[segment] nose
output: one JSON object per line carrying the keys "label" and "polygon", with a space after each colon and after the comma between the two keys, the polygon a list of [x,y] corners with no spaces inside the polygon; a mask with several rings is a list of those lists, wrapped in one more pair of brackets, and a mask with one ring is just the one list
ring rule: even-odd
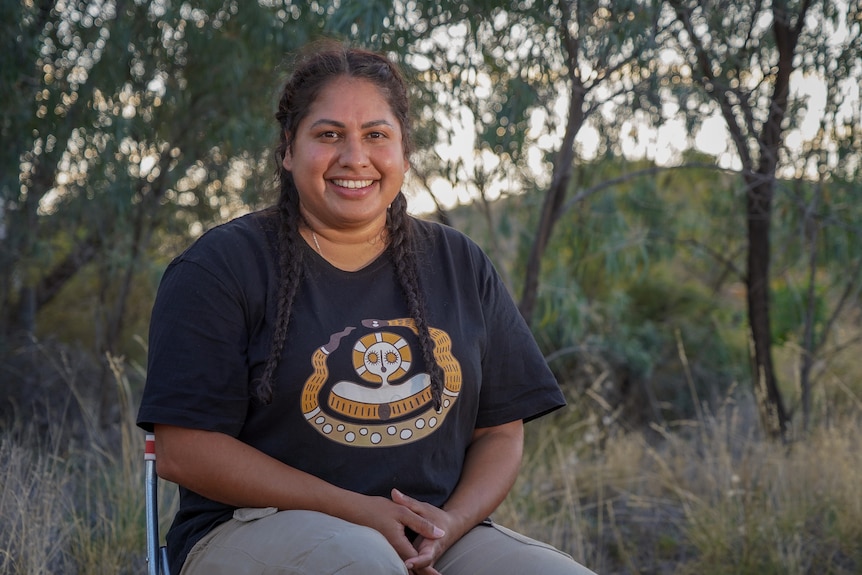
{"label": "nose", "polygon": [[345,167],[363,167],[368,166],[370,162],[368,156],[367,151],[360,137],[350,137],[345,140],[340,153],[340,164]]}

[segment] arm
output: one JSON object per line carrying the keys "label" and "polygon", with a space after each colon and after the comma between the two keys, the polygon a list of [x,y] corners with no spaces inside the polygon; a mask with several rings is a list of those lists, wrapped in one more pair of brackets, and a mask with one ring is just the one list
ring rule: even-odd
{"label": "arm", "polygon": [[441,510],[395,492],[392,500],[425,517],[445,531],[445,536],[439,539],[419,538],[415,544],[420,554],[406,561],[407,567],[417,573],[437,574],[432,565],[446,550],[468,531],[490,515],[506,497],[517,476],[523,452],[523,421],[517,420],[506,424],[475,430],[472,441],[468,449],[461,478],[456,488]]}
{"label": "arm", "polygon": [[434,524],[407,508],[382,497],[370,497],[337,487],[314,476],[291,467],[230,436],[220,433],[163,425],[155,425],[156,445],[159,475],[213,500],[237,507],[276,507],[280,509],[301,509],[318,511],[373,528],[382,533],[402,558],[407,559],[418,554],[404,534],[404,528],[408,527],[426,538],[432,539],[443,535]]}

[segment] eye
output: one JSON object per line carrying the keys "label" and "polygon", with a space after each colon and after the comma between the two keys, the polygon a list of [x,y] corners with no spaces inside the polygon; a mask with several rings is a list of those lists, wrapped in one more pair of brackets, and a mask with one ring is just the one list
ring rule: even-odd
{"label": "eye", "polygon": [[338,134],[336,131],[332,130],[327,130],[320,133],[318,137],[325,139],[334,139],[338,138]]}

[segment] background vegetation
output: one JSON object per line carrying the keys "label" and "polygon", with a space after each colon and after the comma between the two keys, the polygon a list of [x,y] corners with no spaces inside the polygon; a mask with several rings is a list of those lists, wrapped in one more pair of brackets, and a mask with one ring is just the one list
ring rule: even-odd
{"label": "background vegetation", "polygon": [[528,426],[528,454],[522,475],[497,519],[561,547],[601,574],[859,573],[862,568],[862,496],[856,486],[862,470],[859,441],[862,394],[860,299],[862,284],[862,137],[862,16],[858,3],[826,0],[717,1],[615,0],[281,2],[134,0],[4,0],[0,60],[0,298],[0,573],[144,573],[142,436],[132,423],[145,372],[147,322],[152,298],[166,263],[206,228],[272,201],[273,102],[292,53],[316,37],[336,37],[391,53],[414,79],[417,150],[407,192],[417,210],[470,233],[495,259],[571,402],[568,409]]}

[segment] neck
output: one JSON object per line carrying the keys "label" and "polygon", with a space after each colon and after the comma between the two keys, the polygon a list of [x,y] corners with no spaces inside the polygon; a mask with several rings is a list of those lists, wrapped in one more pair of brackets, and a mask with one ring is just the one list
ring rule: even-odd
{"label": "neck", "polygon": [[345,271],[356,271],[363,268],[376,259],[387,248],[388,240],[385,227],[375,233],[355,234],[339,230],[313,227],[307,220],[299,231],[311,248],[332,265]]}

